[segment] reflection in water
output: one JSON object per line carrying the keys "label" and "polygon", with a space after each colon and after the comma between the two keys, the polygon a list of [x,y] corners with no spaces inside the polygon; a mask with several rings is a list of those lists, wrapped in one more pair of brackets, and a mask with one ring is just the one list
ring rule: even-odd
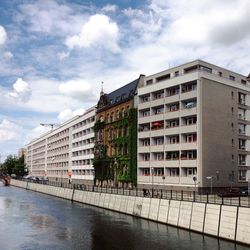
{"label": "reflection in water", "polygon": [[192,249],[217,250],[221,249],[232,250],[243,250],[250,249],[245,246],[240,245],[191,232],[137,218],[121,214],[106,210],[64,200],[50,196],[45,195],[12,187],[8,188],[4,188],[0,187],[0,223],[1,221],[0,234],[1,250],[18,249],[51,249],[55,250],[59,249],[110,250],[160,250]]}

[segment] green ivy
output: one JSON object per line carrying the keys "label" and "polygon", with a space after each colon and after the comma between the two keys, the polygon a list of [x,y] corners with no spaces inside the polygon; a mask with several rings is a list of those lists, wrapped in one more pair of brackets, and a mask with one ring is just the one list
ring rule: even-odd
{"label": "green ivy", "polygon": [[[113,127],[119,129],[123,128],[128,127],[128,136],[121,136],[114,139],[112,143],[118,146],[127,144],[128,148],[128,155],[124,155],[122,154],[111,157],[107,157],[106,146],[104,145],[95,144],[95,149],[97,149],[99,153],[102,152],[99,156],[95,154],[94,158],[93,163],[95,170],[95,179],[102,180],[109,180],[114,178],[114,172],[113,165],[116,158],[116,160],[118,165],[117,170],[117,180],[121,182],[130,182],[136,185],[137,177],[137,109],[131,108],[128,112],[128,117],[120,116],[121,119],[112,122]],[[104,129],[105,125],[105,122],[97,121],[94,126],[94,131],[96,132],[101,129]],[[126,173],[123,173],[123,168],[125,164],[127,167]]]}

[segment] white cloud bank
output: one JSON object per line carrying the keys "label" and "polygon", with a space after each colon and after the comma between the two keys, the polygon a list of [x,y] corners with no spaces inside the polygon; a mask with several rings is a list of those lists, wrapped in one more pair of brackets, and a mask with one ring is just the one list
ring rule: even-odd
{"label": "white cloud bank", "polygon": [[19,134],[20,128],[16,124],[8,120],[4,119],[0,122],[0,142],[6,141],[17,140],[20,138],[20,132]]}
{"label": "white cloud bank", "polygon": [[24,103],[28,101],[30,98],[32,92],[30,87],[29,84],[20,78],[18,78],[16,82],[13,85],[13,91],[7,93],[6,96],[10,98],[14,98],[16,101],[20,101]]}
{"label": "white cloud bank", "polygon": [[95,95],[93,92],[93,86],[89,83],[83,80],[72,80],[67,82],[66,82],[59,85],[59,89],[60,93],[64,94],[64,95],[72,97],[82,101],[83,103],[86,102],[93,100],[96,100],[96,96]]}
{"label": "white cloud bank", "polygon": [[7,38],[7,34],[4,27],[0,25],[0,45],[6,44],[5,43]]}
{"label": "white cloud bank", "polygon": [[120,50],[118,43],[118,37],[119,29],[116,23],[110,20],[108,16],[100,14],[97,14],[90,17],[88,21],[84,24],[81,30],[80,34],[68,37],[67,38],[65,44],[71,49],[78,47],[79,48],[87,48],[93,46],[101,47],[114,52],[119,52]]}
{"label": "white cloud bank", "polygon": [[58,120],[61,122],[64,122],[78,115],[80,115],[84,114],[85,110],[86,109],[78,109],[73,111],[72,109],[66,109],[62,111],[61,111],[58,116]]}

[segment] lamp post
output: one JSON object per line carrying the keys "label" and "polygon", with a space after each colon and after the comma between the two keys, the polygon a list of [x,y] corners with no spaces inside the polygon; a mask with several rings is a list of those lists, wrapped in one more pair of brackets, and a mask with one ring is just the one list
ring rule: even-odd
{"label": "lamp post", "polygon": [[154,169],[152,166],[151,170],[152,178],[152,199],[153,197],[154,193],[153,195],[154,191],[153,187],[154,183]]}
{"label": "lamp post", "polygon": [[213,176],[208,176],[206,177],[209,181],[210,179],[210,192],[212,195],[212,188]]}

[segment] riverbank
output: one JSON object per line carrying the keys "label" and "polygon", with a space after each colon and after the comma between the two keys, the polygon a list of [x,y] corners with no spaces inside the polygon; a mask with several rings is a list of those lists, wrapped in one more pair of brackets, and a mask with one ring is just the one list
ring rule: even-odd
{"label": "riverbank", "polygon": [[11,185],[26,189],[51,195],[58,197],[99,207],[130,215],[135,216],[154,221],[209,235],[241,243],[250,245],[250,208],[246,207],[231,206],[215,204],[211,204],[195,202],[162,199],[154,198],[130,196],[115,194],[103,193],[86,191],[52,186],[26,182],[12,179],[11,181]]}

